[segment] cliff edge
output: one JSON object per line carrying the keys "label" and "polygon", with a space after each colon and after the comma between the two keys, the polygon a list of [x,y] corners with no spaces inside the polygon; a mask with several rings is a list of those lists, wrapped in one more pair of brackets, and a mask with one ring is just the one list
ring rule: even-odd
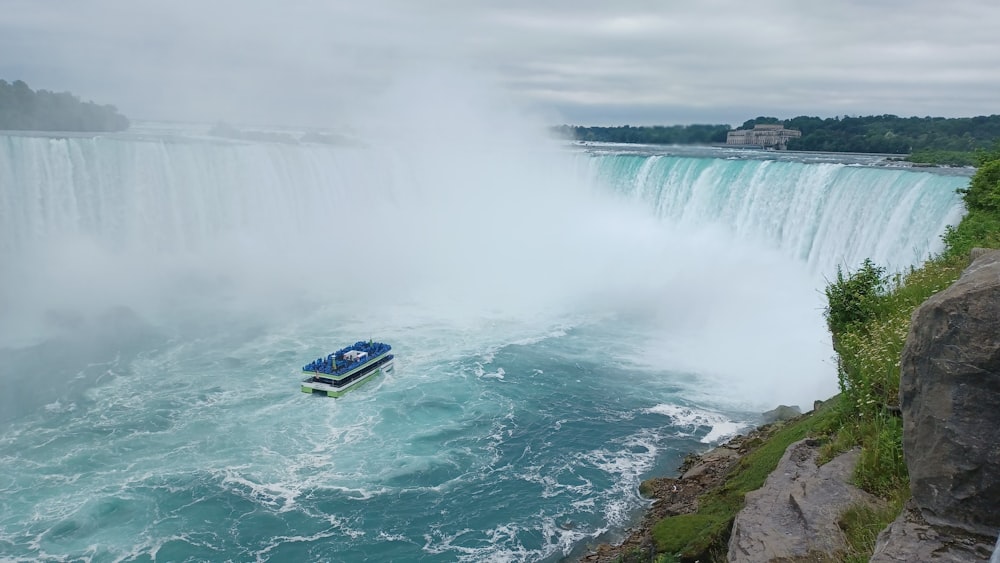
{"label": "cliff edge", "polygon": [[903,420],[903,450],[910,478],[911,501],[897,520],[879,535],[872,562],[923,561],[988,561],[1000,528],[1000,447],[996,438],[1000,424],[1000,252],[973,252],[974,261],[951,286],[930,298],[914,311],[901,359],[900,404]]}
{"label": "cliff edge", "polygon": [[878,499],[849,483],[860,452],[856,449],[843,453],[826,463],[818,465],[819,447],[817,440],[805,439],[790,445],[776,468],[768,477],[763,487],[746,495],[746,503],[735,519],[730,540],[727,561],[741,563],[800,560],[804,561],[835,560],[848,549],[847,542],[838,524],[839,516],[849,507],[862,503],[874,505],[879,503]]}

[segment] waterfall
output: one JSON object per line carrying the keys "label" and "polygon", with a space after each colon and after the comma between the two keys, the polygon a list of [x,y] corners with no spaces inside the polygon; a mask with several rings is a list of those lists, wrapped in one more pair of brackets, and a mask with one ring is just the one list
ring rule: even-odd
{"label": "waterfall", "polygon": [[966,176],[937,174],[929,172],[828,163],[809,164],[800,162],[622,154],[597,156],[591,159],[592,174],[624,197],[643,202],[662,220],[686,229],[713,224],[727,229],[735,238],[754,241],[807,264],[814,272],[829,276],[839,266],[851,269],[868,257],[894,271],[918,264],[942,248],[940,236],[948,225],[957,223],[964,211],[956,189],[968,185]]}
{"label": "waterfall", "polygon": [[[940,234],[964,212],[956,188],[966,185],[966,176],[833,163],[561,151],[384,143],[366,147],[232,141],[200,136],[126,133],[106,136],[0,136],[0,255],[6,267],[0,279],[0,311],[11,321],[0,333],[27,333],[31,315],[83,306],[136,308],[167,296],[165,308],[175,308],[178,295],[208,299],[207,285],[222,291],[225,299],[249,287],[246,302],[276,302],[274,297],[321,291],[320,301],[343,295],[416,295],[440,309],[490,305],[528,311],[557,300],[583,303],[597,295],[635,293],[637,283],[662,292],[657,282],[672,276],[661,264],[697,263],[699,254],[727,244],[749,254],[778,253],[791,264],[802,264],[819,280],[868,257],[895,270],[914,265],[940,249]],[[694,234],[706,228],[723,232],[702,249]],[[687,240],[680,257],[663,239],[678,235]],[[482,270],[501,268],[505,275],[483,276]]]}

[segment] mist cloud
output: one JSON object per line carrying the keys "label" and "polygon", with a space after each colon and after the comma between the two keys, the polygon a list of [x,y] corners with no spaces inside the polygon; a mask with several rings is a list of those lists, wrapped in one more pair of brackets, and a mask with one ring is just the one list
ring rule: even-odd
{"label": "mist cloud", "polygon": [[674,5],[657,2],[466,2],[447,0],[419,4],[397,0],[366,2],[209,2],[134,3],[123,0],[44,2],[13,0],[0,12],[0,78],[26,80],[32,87],[73,92],[86,99],[115,104],[131,118],[323,125],[349,124],[372,109],[368,100],[391,87],[399,74],[442,66],[488,79],[516,101],[559,123],[645,123],[738,122],[762,113],[781,116],[892,113],[903,115],[968,116],[995,113],[994,94],[1000,86],[1000,41],[991,24],[1000,20],[1000,3],[975,0],[944,5],[935,2],[851,1],[821,4],[712,1]]}

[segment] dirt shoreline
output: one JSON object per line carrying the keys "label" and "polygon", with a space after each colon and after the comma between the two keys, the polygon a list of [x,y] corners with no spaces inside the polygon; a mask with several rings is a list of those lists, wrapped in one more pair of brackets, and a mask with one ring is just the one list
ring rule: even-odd
{"label": "dirt shoreline", "polygon": [[640,522],[629,529],[624,540],[616,545],[604,543],[594,547],[577,560],[582,563],[622,563],[630,561],[649,561],[656,550],[652,535],[652,528],[661,518],[697,512],[699,496],[710,490],[722,485],[730,471],[740,460],[747,453],[765,437],[771,433],[771,424],[754,429],[743,435],[737,436],[703,454],[688,454],[678,471],[679,477],[657,477],[646,480],[640,485],[640,491],[644,497],[652,499],[653,503],[647,508]]}

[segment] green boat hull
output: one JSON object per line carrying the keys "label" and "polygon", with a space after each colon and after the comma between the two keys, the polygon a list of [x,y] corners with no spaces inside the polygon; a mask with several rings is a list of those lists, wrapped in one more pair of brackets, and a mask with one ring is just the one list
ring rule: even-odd
{"label": "green boat hull", "polygon": [[327,384],[311,382],[310,380],[306,380],[301,387],[301,391],[304,393],[323,395],[336,398],[344,395],[362,386],[366,383],[384,372],[392,369],[391,361],[387,366],[382,366],[376,369],[348,385],[342,388],[336,388]]}

